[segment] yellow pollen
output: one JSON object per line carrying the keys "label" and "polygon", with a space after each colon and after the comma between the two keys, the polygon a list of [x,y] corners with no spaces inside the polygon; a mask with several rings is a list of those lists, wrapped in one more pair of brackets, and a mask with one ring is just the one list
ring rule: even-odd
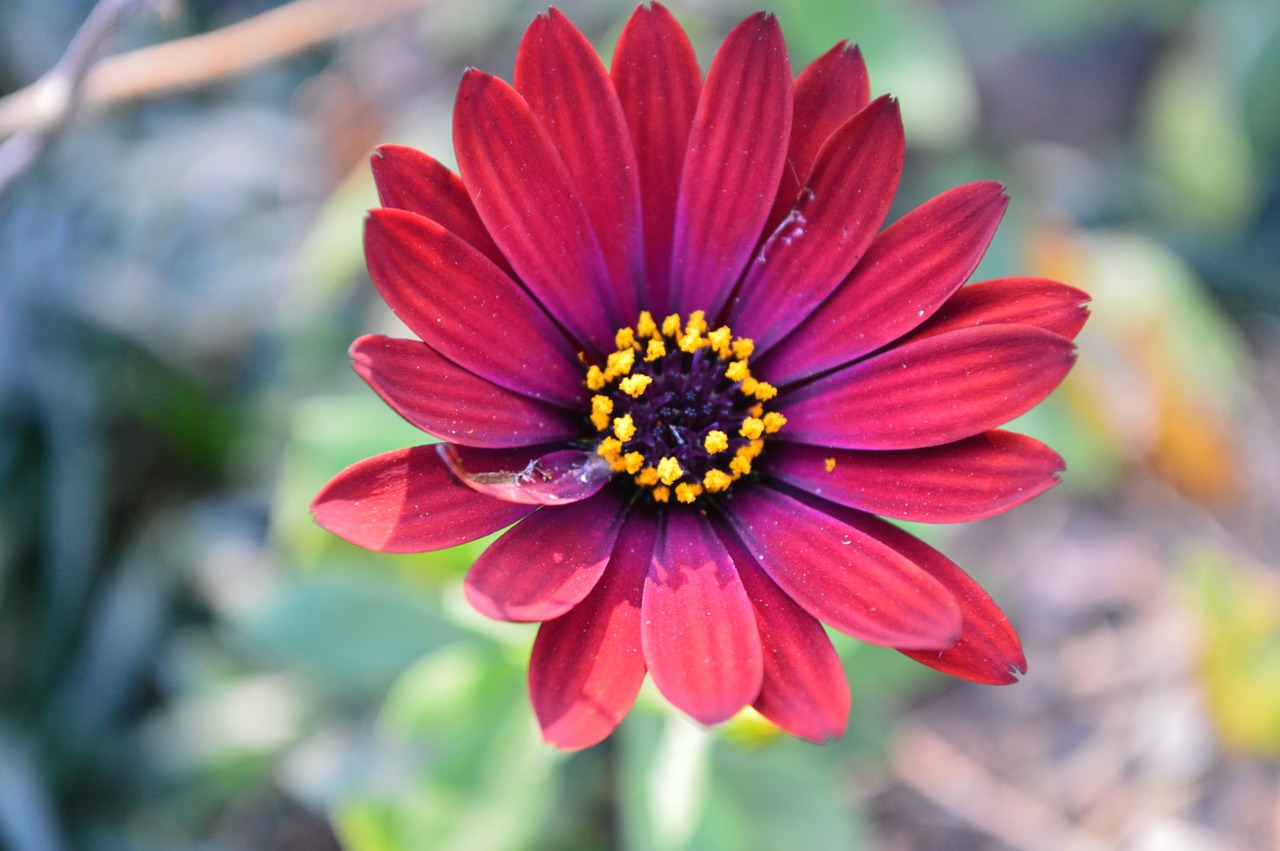
{"label": "yellow pollen", "polygon": [[718,430],[711,430],[706,436],[704,440],[704,447],[709,454],[714,455],[728,448],[728,437],[725,432]]}
{"label": "yellow pollen", "polygon": [[705,474],[703,478],[703,484],[706,490],[713,493],[725,490],[733,483],[733,477],[723,471],[716,469],[712,469]]}
{"label": "yellow pollen", "polygon": [[665,456],[659,462],[657,469],[660,478],[663,484],[669,486],[673,484],[684,475],[677,459],[671,456]]}
{"label": "yellow pollen", "polygon": [[706,336],[711,348],[714,350],[721,359],[726,359],[729,357],[731,337],[731,330],[726,326],[722,326],[710,332]]}
{"label": "yellow pollen", "polygon": [[665,343],[660,339],[650,339],[648,343],[645,359],[648,362],[656,361],[666,355],[666,350]]}
{"label": "yellow pollen", "polygon": [[627,414],[622,417],[613,419],[614,432],[618,439],[624,443],[628,441],[635,436],[636,430],[631,414]]}
{"label": "yellow pollen", "polygon": [[832,473],[836,467],[837,461],[833,456],[832,458],[826,458],[824,461],[824,466],[827,473]]}
{"label": "yellow pollen", "polygon": [[649,375],[637,374],[628,376],[619,382],[619,389],[628,395],[634,398],[639,398],[653,380]]}
{"label": "yellow pollen", "polygon": [[633,329],[629,327],[625,327],[618,330],[615,336],[615,345],[618,350],[622,350],[635,347],[636,346],[635,335]]}
{"label": "yellow pollen", "polygon": [[656,502],[667,503],[670,497],[670,488],[666,486],[657,486],[652,489],[652,496]]}
{"label": "yellow pollen", "polygon": [[655,467],[650,466],[642,469],[635,476],[635,483],[642,486],[652,486],[658,484],[660,477],[658,471]]}
{"label": "yellow pollen", "polygon": [[731,381],[737,382],[742,381],[750,377],[746,359],[732,361],[725,371],[725,376]]}
{"label": "yellow pollen", "polygon": [[672,314],[664,318],[662,325],[662,334],[668,337],[675,338],[680,334],[681,322],[679,314]]}
{"label": "yellow pollen", "polygon": [[647,310],[641,312],[637,323],[636,330],[637,335],[642,338],[651,337],[657,333],[657,327],[651,313]]}
{"label": "yellow pollen", "polygon": [[753,354],[754,350],[754,343],[752,339],[748,338],[742,338],[734,341],[732,345],[734,356],[739,359],[745,360]]}
{"label": "yellow pollen", "polygon": [[762,417],[764,412],[764,407],[762,403],[757,403],[748,410],[751,415],[757,417]]}
{"label": "yellow pollen", "polygon": [[686,334],[696,334],[700,336],[706,332],[708,326],[705,319],[705,311],[701,310],[695,310],[690,315],[686,328]]}
{"label": "yellow pollen", "polygon": [[743,420],[743,424],[739,430],[739,434],[751,440],[757,439],[764,431],[765,425],[762,419],[754,417],[749,417]]}
{"label": "yellow pollen", "polygon": [[772,434],[776,433],[785,425],[787,421],[785,416],[778,412],[769,412],[763,416],[764,431],[768,434]]}
{"label": "yellow pollen", "polygon": [[740,389],[743,394],[747,396],[755,396],[758,387],[760,382],[753,377],[749,375],[742,380]]}
{"label": "yellow pollen", "polygon": [[734,458],[730,461],[730,469],[739,476],[743,476],[751,472],[753,458],[743,450],[747,448],[745,446],[736,453]]}
{"label": "yellow pollen", "polygon": [[644,465],[644,456],[638,452],[630,452],[623,455],[622,460],[626,466],[626,472],[633,475],[639,473]]}
{"label": "yellow pollen", "polygon": [[627,375],[635,364],[635,351],[629,348],[608,355],[604,376],[608,382],[621,375]]}
{"label": "yellow pollen", "polygon": [[768,401],[776,396],[778,391],[775,387],[765,382],[758,382],[752,394],[756,398],[761,401]]}
{"label": "yellow pollen", "polygon": [[612,468],[616,471],[620,472],[626,467],[621,457],[622,442],[612,437],[608,437],[603,439],[597,448],[597,454],[609,462]]}
{"label": "yellow pollen", "polygon": [[586,383],[590,390],[595,391],[603,389],[607,382],[603,372],[598,366],[593,365],[588,368]]}
{"label": "yellow pollen", "polygon": [[605,430],[609,424],[611,414],[613,410],[613,402],[611,398],[601,395],[595,395],[592,399],[592,412],[590,416],[591,421],[596,428],[601,431]]}
{"label": "yellow pollen", "polygon": [[676,495],[678,500],[683,503],[692,504],[703,491],[703,485],[696,483],[681,482],[675,489]]}
{"label": "yellow pollen", "polygon": [[706,341],[696,332],[688,332],[678,340],[678,345],[681,350],[687,353],[693,353],[706,344]]}

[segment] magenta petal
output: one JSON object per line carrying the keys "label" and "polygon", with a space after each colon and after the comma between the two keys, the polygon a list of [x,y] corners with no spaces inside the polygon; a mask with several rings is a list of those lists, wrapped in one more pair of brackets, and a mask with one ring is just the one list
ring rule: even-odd
{"label": "magenta petal", "polygon": [[948,646],[960,632],[960,610],[948,589],[908,558],[873,537],[824,511],[770,487],[744,488],[728,506],[728,517],[746,547],[772,579],[795,601],[818,620],[864,641],[887,646],[929,648]]}
{"label": "magenta petal", "polygon": [[700,70],[691,43],[671,13],[658,3],[639,5],[622,31],[612,61],[611,74],[633,140],[640,181],[648,284],[640,306],[657,311],[668,303],[674,219],[685,155],[702,85]]}
{"label": "magenta petal", "polygon": [[582,500],[594,495],[613,477],[612,468],[594,450],[560,449],[549,451],[536,447],[501,450],[475,448],[450,444],[438,444],[440,456],[455,476],[466,486],[480,493],[509,502],[533,505],[564,505]]}
{"label": "magenta petal", "polygon": [[901,173],[905,141],[898,104],[886,96],[871,104],[835,131],[824,145],[790,214],[765,242],[747,272],[737,304],[731,307],[730,322],[736,334],[755,339],[756,351],[764,351],[798,325],[836,288],[863,255],[887,216]]}
{"label": "magenta petal", "polygon": [[638,168],[631,138],[615,89],[593,46],[558,9],[552,8],[536,17],[523,36],[515,65],[514,84],[548,133],[562,157],[588,215],[624,317],[631,317],[638,311],[637,296],[645,277]]}
{"label": "magenta petal", "polygon": [[571,505],[545,508],[530,515],[495,541],[474,563],[463,584],[466,597],[475,609],[489,618],[506,621],[537,621],[553,619],[572,609],[590,592],[605,569],[626,513],[625,504],[612,494],[604,494]]}
{"label": "magenta petal", "polygon": [[851,701],[849,685],[840,661],[821,623],[806,612],[780,589],[754,561],[731,529],[721,531],[722,540],[734,562],[755,612],[763,648],[763,685],[753,708],[791,735],[821,743],[841,736],[845,730]]}
{"label": "magenta petal", "polygon": [[402,209],[432,219],[479,251],[506,273],[511,274],[511,269],[484,227],[460,178],[429,155],[408,147],[387,144],[378,147],[370,161],[380,201],[384,207]]}
{"label": "magenta petal", "polygon": [[800,188],[808,177],[819,150],[833,132],[867,105],[871,97],[867,70],[859,48],[842,40],[805,68],[796,78],[794,84],[794,114],[786,166],[783,171],[775,201],[764,231],[772,232],[785,218],[795,202]]}
{"label": "magenta petal", "polygon": [[756,357],[757,369],[776,385],[785,384],[850,362],[906,334],[930,316],[967,280],[979,263],[999,223],[1008,201],[999,182],[971,183],[945,192],[906,214],[874,239],[848,278],[793,334],[766,355]]}
{"label": "magenta petal", "polygon": [[961,328],[995,324],[1020,324],[1040,327],[1066,338],[1074,339],[1088,318],[1087,304],[1091,298],[1082,291],[1058,282],[1041,278],[1017,277],[978,282],[961,288],[946,302],[928,322],[912,334],[913,339]]}
{"label": "magenta petal", "polygon": [[1019,638],[1004,614],[985,591],[960,568],[936,550],[901,529],[877,518],[833,507],[846,522],[879,540],[919,566],[949,590],[960,607],[962,622],[959,638],[944,649],[916,649],[899,647],[900,652],[921,663],[953,676],[981,683],[997,685],[1014,683],[1028,669]]}
{"label": "magenta petal", "polygon": [[785,159],[792,109],[792,86],[786,48],[776,19],[761,12],[743,21],[728,35],[715,57],[703,87],[686,154],[675,221],[671,288],[675,306],[683,314],[702,308],[710,318],[716,316],[735,285],[754,250],[773,200]]}
{"label": "magenta petal", "polygon": [[394,410],[415,427],[444,440],[465,445],[498,448],[567,440],[581,431],[573,416],[564,410],[502,388],[450,362],[420,341],[367,335],[356,340],[349,350],[354,369]]}
{"label": "magenta petal", "polygon": [[642,609],[642,641],[645,659],[656,686],[672,704],[703,724],[721,723],[758,698],[762,681],[762,648],[753,610],[733,563],[704,514],[690,510],[669,511],[646,579]]}
{"label": "magenta petal", "polygon": [[1059,483],[1058,474],[1065,466],[1060,456],[1046,445],[1023,435],[994,430],[952,443],[913,450],[861,451],[782,443],[770,449],[768,469],[771,476],[826,499],[864,511],[911,521],[938,523],[965,522],[991,516],[1027,501]]}
{"label": "magenta petal", "polygon": [[561,617],[542,623],[533,646],[528,677],[531,699],[546,741],[561,748],[580,749],[598,743],[612,732],[629,711],[641,686],[646,669],[641,648],[641,608],[644,583],[652,557],[657,529],[656,518],[641,511],[630,512],[604,572],[587,597]]}
{"label": "magenta petal", "polygon": [[953,442],[988,430],[1019,416],[1044,399],[1063,379],[1075,361],[1075,347],[1069,340],[1038,328],[1014,325],[999,325],[957,330],[909,342],[828,375],[787,395],[779,408],[789,420],[778,438],[815,445],[859,449],[911,449]]}
{"label": "magenta petal", "polygon": [[463,77],[454,110],[454,142],[462,178],[488,231],[530,291],[580,343],[594,347],[597,353],[611,350],[615,329],[635,320],[629,314],[625,319],[588,215],[569,172],[550,135],[521,96],[502,80],[471,68]]}
{"label": "magenta petal", "polygon": [[399,450],[365,459],[341,471],[320,491],[310,507],[318,525],[348,541],[371,551],[402,553],[425,552],[467,543],[511,524],[533,511],[536,507],[505,502],[478,493],[459,483],[438,457],[434,444]]}
{"label": "magenta petal", "polygon": [[586,401],[583,372],[574,347],[530,296],[475,249],[437,223],[403,210],[372,210],[365,226],[365,251],[370,274],[387,304],[408,327],[433,349],[464,369],[510,390],[574,409]]}

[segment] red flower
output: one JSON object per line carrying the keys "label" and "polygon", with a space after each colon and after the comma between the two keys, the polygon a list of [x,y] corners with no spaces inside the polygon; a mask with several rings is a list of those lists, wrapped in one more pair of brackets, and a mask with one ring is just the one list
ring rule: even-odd
{"label": "red flower", "polygon": [[366,222],[365,245],[370,274],[386,302],[422,341],[363,336],[351,348],[356,370],[402,417],[443,442],[369,458],[336,475],[313,502],[318,523],[349,541],[377,551],[416,552],[454,546],[516,523],[479,558],[465,580],[466,595],[480,612],[505,621],[541,621],[530,664],[529,691],[546,739],[564,748],[586,747],[606,737],[627,713],[647,672],[672,704],[704,724],[722,722],[749,704],[793,735],[819,741],[843,733],[849,702],[848,684],[822,623],[966,680],[1011,683],[1026,664],[1015,632],[990,598],[950,560],[877,516],[953,523],[996,514],[1053,487],[1064,464],[1049,447],[994,428],[1041,402],[1075,361],[1072,339],[1085,320],[1085,294],[1056,282],[1019,277],[962,286],[978,263],[1007,203],[999,183],[973,183],[943,193],[881,232],[899,177],[905,144],[896,101],[871,101],[859,50],[840,43],[793,80],[777,20],[756,14],[731,31],[703,80],[686,35],[657,3],[635,10],[607,72],[587,40],[555,9],[535,19],[518,50],[514,87],[473,69],[463,75],[453,129],[461,179],[421,152],[387,145],[372,160],[381,203]]}

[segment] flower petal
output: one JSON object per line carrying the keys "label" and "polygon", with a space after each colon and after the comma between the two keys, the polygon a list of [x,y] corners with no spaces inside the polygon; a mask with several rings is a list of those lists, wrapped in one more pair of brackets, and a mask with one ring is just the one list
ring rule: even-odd
{"label": "flower petal", "polygon": [[902,217],[873,240],[856,267],[829,299],[814,311],[797,331],[770,352],[755,359],[757,370],[776,386],[792,382],[850,362],[902,336],[919,325],[964,283],[979,263],[997,227],[1008,201],[1001,184],[992,181],[959,186],[934,198]]}
{"label": "flower petal", "polygon": [[957,330],[909,342],[831,374],[788,394],[780,408],[788,421],[779,438],[823,446],[860,449],[912,449],[952,442],[986,431],[1019,416],[1044,399],[1063,379],[1075,360],[1075,347],[1069,340],[1038,328],[1014,325],[999,325]]}
{"label": "flower petal", "polygon": [[874,517],[833,507],[840,518],[897,551],[919,566],[949,590],[960,607],[962,622],[959,638],[944,650],[897,648],[914,660],[950,675],[981,683],[997,685],[1014,683],[1027,668],[1026,660],[1018,637],[1005,615],[982,588],[960,568],[940,553],[915,537],[891,524]]}
{"label": "flower petal", "polygon": [[593,228],[570,174],[552,140],[526,102],[516,91],[500,79],[470,68],[464,75],[454,108],[454,140],[461,176],[483,222],[525,286],[580,343],[594,348],[596,354],[610,350],[615,329],[634,320],[634,316],[624,319]]}
{"label": "flower petal", "polygon": [[709,725],[724,721],[759,697],[762,680],[762,650],[754,613],[735,567],[705,515],[692,510],[669,511],[646,579],[642,611],[642,642],[645,659],[656,686],[671,703],[701,723]]}
{"label": "flower petal", "polygon": [[465,596],[475,609],[489,618],[506,621],[540,621],[556,618],[573,608],[589,593],[605,570],[626,514],[626,504],[611,492],[565,506],[549,507],[533,513],[493,542],[472,565],[464,583]]}
{"label": "flower petal", "polygon": [[938,311],[932,318],[912,334],[913,339],[961,328],[997,324],[1021,324],[1039,327],[1073,340],[1088,319],[1089,311],[1085,306],[1091,299],[1084,291],[1044,278],[1016,277],[977,282],[959,289]]}
{"label": "flower petal", "polygon": [[641,306],[655,311],[668,304],[674,220],[681,176],[690,133],[701,89],[701,73],[690,41],[671,13],[658,3],[639,5],[620,34],[610,72],[633,139],[640,181],[648,292],[642,293]]}
{"label": "flower petal", "polygon": [[784,163],[792,113],[792,88],[787,51],[776,18],[760,12],[742,22],[728,35],[713,61],[701,95],[686,154],[675,221],[672,269],[672,291],[675,308],[683,314],[702,308],[710,318],[716,316],[738,280],[755,247],[772,203]]}
{"label": "flower petal", "polygon": [[387,304],[408,327],[434,350],[465,369],[507,389],[576,409],[585,402],[585,388],[576,350],[534,300],[475,249],[437,223],[406,211],[384,209],[371,211],[365,226],[365,251],[370,274]]}
{"label": "flower petal", "polygon": [[469,542],[516,522],[537,507],[501,501],[475,492],[457,481],[440,459],[433,444],[394,451],[362,460],[339,473],[318,493],[310,508],[318,525],[354,544],[378,552],[410,553],[437,550]]}
{"label": "flower petal", "polygon": [[554,449],[548,452],[546,447],[525,447],[517,449],[485,449],[444,443],[438,445],[441,458],[460,482],[476,491],[509,502],[534,505],[563,505],[583,500],[596,494],[614,476],[610,465],[594,451],[579,449]]}
{"label": "flower petal", "polygon": [[771,487],[743,488],[728,505],[728,516],[746,548],[775,582],[804,609],[824,623],[870,643],[899,647],[932,648],[949,645],[960,632],[960,609],[947,588],[900,553],[831,514]]}
{"label": "flower petal", "polygon": [[724,544],[734,562],[755,612],[763,648],[763,682],[760,695],[753,705],[756,710],[790,734],[819,743],[839,737],[844,733],[851,702],[849,685],[839,658],[821,623],[806,612],[775,584],[748,553],[730,528],[719,529]]}
{"label": "flower petal", "polygon": [[592,226],[623,315],[629,318],[637,313],[638,293],[645,276],[645,264],[637,161],[622,109],[612,83],[591,43],[554,7],[536,16],[523,37],[516,59],[514,85],[548,133],[571,175]]}
{"label": "flower petal", "polygon": [[383,207],[402,209],[432,219],[482,253],[507,274],[513,274],[505,258],[500,252],[482,223],[460,178],[429,155],[409,147],[387,144],[378,147],[371,159],[371,166],[380,201]]}
{"label": "flower petal", "polygon": [[546,741],[561,748],[578,749],[598,743],[612,732],[629,711],[642,684],[646,669],[641,647],[641,608],[644,583],[651,561],[657,530],[657,519],[641,510],[629,513],[606,569],[587,598],[561,617],[542,623],[533,646],[528,677],[531,700]]}
{"label": "flower petal", "polygon": [[758,352],[765,350],[797,326],[823,302],[859,261],[889,212],[901,172],[905,142],[898,104],[886,96],[874,102],[835,131],[824,145],[791,212],[766,241],[747,272],[736,304],[731,307],[730,322],[736,333],[753,338]]}
{"label": "flower petal", "polygon": [[861,451],[782,443],[770,449],[768,472],[782,481],[832,501],[865,511],[916,522],[947,523],[966,522],[994,515],[1033,498],[1060,482],[1056,474],[1066,467],[1058,453],[1030,437],[994,430],[956,442],[922,449],[879,451]]}
{"label": "flower petal", "polygon": [[860,49],[842,40],[805,68],[795,79],[793,120],[787,159],[765,232],[770,233],[782,222],[796,201],[799,190],[808,177],[819,150],[834,131],[866,106],[870,99],[869,79]]}
{"label": "flower petal", "polygon": [[581,431],[574,418],[564,410],[502,388],[452,363],[420,341],[367,335],[356,340],[349,351],[354,369],[396,412],[414,426],[440,439],[467,445],[499,448],[567,440]]}

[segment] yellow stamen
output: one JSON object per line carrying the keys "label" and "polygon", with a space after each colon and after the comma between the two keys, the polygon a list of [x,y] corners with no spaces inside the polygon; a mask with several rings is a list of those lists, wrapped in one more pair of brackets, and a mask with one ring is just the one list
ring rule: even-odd
{"label": "yellow stamen", "polygon": [[671,456],[665,456],[659,462],[657,468],[660,478],[664,485],[670,486],[683,476],[683,471],[677,459]]}
{"label": "yellow stamen", "polygon": [[757,439],[764,432],[765,426],[763,420],[755,417],[747,417],[743,422],[738,434],[751,440]]}
{"label": "yellow stamen", "polygon": [[615,337],[615,345],[618,350],[622,350],[635,347],[637,345],[635,339],[635,333],[631,327],[624,327],[617,331]]}
{"label": "yellow stamen", "polygon": [[731,381],[737,382],[742,381],[750,377],[746,360],[735,360],[729,364],[725,371],[725,376]]}
{"label": "yellow stamen", "polygon": [[837,462],[835,457],[830,458],[825,458],[824,463],[825,469],[827,473],[832,473],[836,467]]}
{"label": "yellow stamen", "polygon": [[643,469],[638,472],[635,477],[636,484],[643,486],[652,486],[658,484],[660,477],[658,471],[655,467],[650,466]]}
{"label": "yellow stamen", "polygon": [[733,483],[733,477],[722,471],[717,469],[712,469],[705,474],[703,478],[703,485],[708,492],[719,492],[727,489]]}
{"label": "yellow stamen", "polygon": [[680,316],[678,313],[669,315],[663,320],[661,331],[663,336],[674,338],[680,334],[681,322]]}
{"label": "yellow stamen", "polygon": [[621,375],[627,375],[635,364],[635,353],[633,349],[625,349],[608,355],[604,376],[608,382]]}
{"label": "yellow stamen", "polygon": [[614,437],[608,437],[601,441],[597,449],[597,454],[609,462],[612,469],[616,472],[620,472],[626,469],[626,465],[621,456],[622,443]]}
{"label": "yellow stamen", "polygon": [[652,362],[658,360],[666,355],[666,350],[665,343],[660,339],[651,339],[648,343],[645,358],[646,362]]}
{"label": "yellow stamen", "polygon": [[653,379],[649,375],[637,374],[628,376],[619,382],[619,389],[628,395],[634,398],[639,398],[644,392]]}
{"label": "yellow stamen", "polygon": [[709,454],[714,455],[728,448],[728,437],[725,432],[718,430],[711,430],[706,436],[704,440],[704,447]]}
{"label": "yellow stamen", "polygon": [[764,406],[760,402],[748,409],[749,414],[756,417],[762,417],[764,412]]}
{"label": "yellow stamen", "polygon": [[739,449],[730,463],[730,469],[739,476],[744,476],[751,472],[753,457],[744,451],[746,447]]}
{"label": "yellow stamen", "polygon": [[754,397],[763,402],[768,401],[776,396],[778,391],[775,387],[765,382],[758,382],[752,394]]}
{"label": "yellow stamen", "polygon": [[636,430],[631,414],[627,414],[622,417],[613,419],[614,432],[618,439],[624,443],[628,441],[635,436]]}
{"label": "yellow stamen", "polygon": [[642,338],[651,337],[657,333],[657,327],[651,313],[647,310],[641,312],[637,323],[636,330],[637,335]]}
{"label": "yellow stamen", "polygon": [[749,375],[742,380],[740,389],[743,394],[747,396],[754,396],[758,387],[761,382]]}
{"label": "yellow stamen", "polygon": [[613,402],[611,398],[601,395],[595,395],[592,399],[592,412],[590,416],[591,421],[596,428],[601,431],[605,430],[609,424],[611,414],[613,410]]}
{"label": "yellow stamen", "polygon": [[722,360],[729,357],[731,338],[731,330],[726,326],[722,326],[710,332],[706,335],[710,346]]}
{"label": "yellow stamen", "polygon": [[666,486],[657,486],[652,489],[652,496],[656,502],[667,503],[670,497],[670,488]]}
{"label": "yellow stamen", "polygon": [[705,319],[705,311],[701,310],[695,310],[690,315],[686,328],[686,334],[696,334],[700,336],[706,332],[708,326]]}
{"label": "yellow stamen", "polygon": [[593,365],[588,368],[586,383],[590,390],[595,391],[602,389],[607,383],[603,372],[598,366]]}
{"label": "yellow stamen", "polygon": [[753,354],[754,350],[754,343],[752,339],[748,338],[741,338],[734,341],[732,345],[734,356],[739,359],[745,360]]}
{"label": "yellow stamen", "polygon": [[624,455],[622,459],[626,466],[626,472],[634,475],[641,471],[644,465],[644,456],[638,452],[629,452]]}
{"label": "yellow stamen", "polygon": [[763,416],[764,432],[770,434],[776,433],[786,424],[787,420],[785,416],[778,412],[769,412]]}
{"label": "yellow stamen", "polygon": [[676,486],[675,490],[678,500],[683,503],[692,504],[703,491],[702,484],[683,482]]}

